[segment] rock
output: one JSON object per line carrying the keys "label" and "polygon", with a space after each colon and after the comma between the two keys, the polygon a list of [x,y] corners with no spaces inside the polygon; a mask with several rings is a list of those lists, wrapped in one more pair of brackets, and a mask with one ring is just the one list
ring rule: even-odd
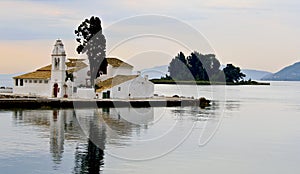
{"label": "rock", "polygon": [[202,97],[199,99],[200,105],[199,103],[200,107],[200,108],[204,108],[210,106],[210,102],[212,101],[205,99],[207,98]]}

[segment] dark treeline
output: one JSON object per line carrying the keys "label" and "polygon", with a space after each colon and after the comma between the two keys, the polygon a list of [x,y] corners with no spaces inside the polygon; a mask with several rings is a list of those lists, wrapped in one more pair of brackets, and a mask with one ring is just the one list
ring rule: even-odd
{"label": "dark treeline", "polygon": [[178,55],[173,58],[169,65],[168,70],[170,74],[169,76],[167,75],[164,79],[168,80],[189,81],[193,80],[200,81],[212,81],[221,82],[226,80],[226,82],[239,82],[246,75],[242,73],[240,68],[235,66],[231,64],[227,64],[227,66],[222,70],[220,69],[221,65],[219,61],[214,54],[201,54],[195,51],[188,56],[185,56],[181,51]]}

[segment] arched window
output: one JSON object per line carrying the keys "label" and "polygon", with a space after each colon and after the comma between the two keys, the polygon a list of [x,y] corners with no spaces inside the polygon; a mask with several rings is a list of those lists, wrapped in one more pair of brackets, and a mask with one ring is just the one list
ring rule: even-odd
{"label": "arched window", "polygon": [[55,68],[58,69],[59,68],[59,64],[60,60],[59,58],[55,58],[54,60]]}

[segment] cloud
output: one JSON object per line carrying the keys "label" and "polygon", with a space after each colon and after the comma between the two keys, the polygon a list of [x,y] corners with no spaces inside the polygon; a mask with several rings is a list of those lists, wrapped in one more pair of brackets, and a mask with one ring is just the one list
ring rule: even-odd
{"label": "cloud", "polygon": [[0,13],[0,23],[3,23],[0,27],[1,30],[0,37],[5,40],[19,40],[32,38],[33,39],[45,39],[51,37],[56,33],[66,34],[65,30],[69,30],[71,24],[75,23],[75,19],[73,18],[74,12],[54,5],[45,4],[32,2],[33,1],[1,1],[0,4],[1,8]]}
{"label": "cloud", "polygon": [[253,1],[247,0],[210,0],[205,3],[205,6],[209,7],[218,8],[250,8],[257,7],[259,5],[259,1],[251,0]]}
{"label": "cloud", "polygon": [[172,1],[168,0],[164,1],[156,0],[146,0],[142,2],[137,0],[126,0],[104,1],[87,0],[83,2],[78,0],[71,1],[63,0],[44,0],[40,1],[34,0],[29,0],[21,1],[12,0],[8,1],[0,1],[0,16],[1,30],[0,37],[6,40],[31,39],[47,39],[59,35],[69,38],[73,36],[73,31],[80,22],[85,18],[94,15],[100,16],[104,26],[121,18],[135,15],[148,13],[155,14],[160,14],[172,16],[188,21],[199,21],[208,19],[211,12],[206,8],[237,7],[242,8],[253,6],[254,3],[245,3],[244,1],[230,0],[220,1],[216,0],[210,1],[198,0],[182,1],[176,0]]}
{"label": "cloud", "polygon": [[[0,0],[0,36],[1,40],[0,44],[6,44],[6,40],[22,41],[29,44],[28,40],[39,40],[44,39],[52,43],[56,38],[69,39],[73,42],[75,36],[73,32],[80,22],[93,15],[100,16],[104,29],[122,18],[144,14],[154,14],[172,16],[190,24],[205,35],[216,47],[220,54],[220,59],[226,60],[233,60],[241,65],[249,64],[248,60],[253,60],[253,67],[258,66],[255,60],[262,59],[269,59],[264,57],[263,53],[268,49],[268,55],[274,59],[279,59],[286,62],[285,57],[295,57],[300,54],[297,48],[300,42],[296,39],[300,35],[298,18],[300,11],[300,1],[296,0],[289,0],[285,1],[277,0],[190,0],[186,1],[178,0],[167,0],[163,1],[159,0],[118,0],[110,1],[88,0],[85,1],[78,0]],[[115,37],[123,37],[131,32],[146,31],[148,26],[157,26],[157,30],[169,27],[174,28],[178,27],[163,21],[143,20],[137,23],[121,26],[110,31],[111,36],[107,35],[108,44],[112,43]],[[181,36],[190,41],[191,35],[185,34]],[[282,43],[283,46],[279,48],[275,43]],[[171,28],[169,34],[176,34]],[[13,50],[15,44],[10,44]],[[197,46],[201,51],[203,46]],[[43,54],[48,56],[48,51]],[[247,46],[242,45],[249,42]],[[257,46],[258,43],[264,46]],[[271,67],[273,63],[267,66]],[[266,66],[262,64],[259,66]]]}
{"label": "cloud", "polygon": [[[100,17],[104,16],[105,20],[104,24],[109,23],[110,19],[115,20],[119,19],[123,14],[117,10],[113,11],[114,8],[108,3],[99,3],[99,1],[85,1],[84,3],[81,1],[56,1],[41,0],[43,1],[32,0],[18,1],[12,0],[10,1],[0,1],[0,31],[1,29],[0,38],[3,40],[12,40],[43,39],[57,38],[57,36],[69,38],[74,36],[73,32],[81,21],[93,15],[100,16]],[[113,17],[116,15],[120,17]]]}

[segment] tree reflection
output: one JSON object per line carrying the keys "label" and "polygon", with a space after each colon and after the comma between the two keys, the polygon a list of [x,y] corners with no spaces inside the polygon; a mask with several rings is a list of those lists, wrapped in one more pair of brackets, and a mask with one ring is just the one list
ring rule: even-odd
{"label": "tree reflection", "polygon": [[104,152],[106,135],[105,126],[101,121],[99,125],[97,114],[94,114],[88,123],[89,125],[89,139],[88,139],[86,144],[79,144],[75,152],[75,161],[74,172],[72,173],[79,174],[99,174],[104,163],[103,158],[104,160]]}
{"label": "tree reflection", "polygon": [[98,147],[89,139],[87,144],[79,144],[75,152],[75,164],[73,173],[78,174],[99,174],[101,170],[101,168],[104,164],[103,160],[104,158],[104,151]]}

